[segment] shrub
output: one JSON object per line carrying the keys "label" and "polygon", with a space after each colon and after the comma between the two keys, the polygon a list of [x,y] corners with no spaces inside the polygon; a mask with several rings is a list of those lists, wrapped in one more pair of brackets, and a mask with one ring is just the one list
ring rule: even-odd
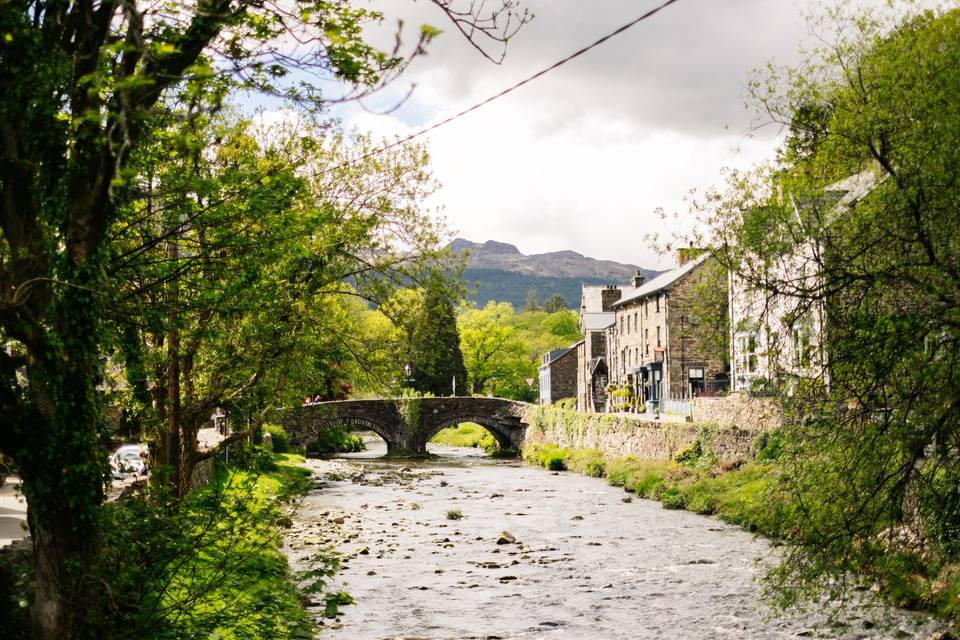
{"label": "shrub", "polygon": [[782,452],[783,443],[782,440],[782,432],[779,430],[769,432],[765,432],[759,435],[755,441],[756,457],[756,461],[770,461],[778,459]]}
{"label": "shrub", "polygon": [[569,398],[563,398],[555,402],[553,405],[561,409],[570,410],[575,410],[577,402],[576,403],[576,398],[571,397]]}
{"label": "shrub", "polygon": [[361,437],[350,433],[342,427],[335,427],[322,431],[317,438],[307,448],[309,452],[324,455],[336,453],[345,453],[361,451],[366,448]]}
{"label": "shrub", "polygon": [[291,445],[290,436],[282,426],[271,423],[265,423],[261,428],[264,433],[269,433],[271,437],[273,450],[277,454],[289,453],[291,450]]}

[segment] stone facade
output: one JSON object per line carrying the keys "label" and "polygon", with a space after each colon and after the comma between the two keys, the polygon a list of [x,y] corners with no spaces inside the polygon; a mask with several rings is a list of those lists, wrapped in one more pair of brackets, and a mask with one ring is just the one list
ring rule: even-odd
{"label": "stone facade", "polygon": [[540,389],[540,404],[552,404],[559,400],[567,398],[575,398],[577,394],[578,360],[580,342],[564,350],[556,350],[544,355],[542,365],[539,370]]}
{"label": "stone facade", "polygon": [[718,278],[720,265],[704,255],[691,260],[689,253],[679,254],[678,267],[658,276],[637,290],[633,296],[622,299],[614,305],[615,322],[606,330],[612,383],[631,387],[642,409],[644,401],[709,394],[725,388],[727,365],[725,357],[703,341],[703,332],[694,330],[699,311],[697,305],[702,286],[713,286],[713,279],[725,283],[726,278]]}
{"label": "stone facade", "polygon": [[[773,261],[756,256],[743,256],[740,275],[730,274],[729,283],[731,384],[734,391],[749,391],[765,387],[770,383],[787,391],[795,381],[805,379],[830,384],[829,364],[824,343],[826,314],[823,300],[809,300],[809,293],[821,289],[821,271],[825,254],[822,248],[809,241],[794,246],[789,254],[782,255]],[[829,217],[842,216],[879,184],[876,169],[868,169],[827,187],[824,191],[824,198],[833,204]],[[764,289],[764,283],[779,282],[776,293]],[[798,219],[803,216],[801,204],[796,210]]]}
{"label": "stone facade", "polygon": [[638,274],[630,285],[586,286],[582,287],[579,323],[584,340],[578,351],[577,392],[577,408],[582,411],[603,411],[606,403],[606,395],[605,388],[609,378],[609,357],[607,333],[608,328],[615,320],[614,306],[623,297],[633,295],[644,279]]}

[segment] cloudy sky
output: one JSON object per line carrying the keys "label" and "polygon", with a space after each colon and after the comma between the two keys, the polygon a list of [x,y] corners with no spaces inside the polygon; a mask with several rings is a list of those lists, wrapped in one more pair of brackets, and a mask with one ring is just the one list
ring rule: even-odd
{"label": "cloudy sky", "polygon": [[[589,256],[655,267],[669,266],[670,258],[658,257],[643,239],[646,232],[669,232],[677,222],[662,223],[654,210],[685,211],[684,196],[692,189],[701,190],[719,182],[722,167],[745,167],[771,157],[778,132],[768,127],[748,135],[756,115],[744,108],[745,86],[752,70],[774,60],[784,64],[796,60],[798,48],[807,37],[801,0],[681,0],[649,20],[531,84],[422,138],[432,154],[432,170],[442,186],[429,202],[460,235],[476,242],[491,239],[513,243],[526,254],[571,249]],[[415,83],[414,97],[390,115],[375,115],[353,104],[336,111],[348,127],[389,137],[408,133],[450,116],[552,63],[659,4],[661,0],[524,0],[536,17],[510,43],[506,59],[499,67],[480,57],[446,21],[446,17],[427,0],[391,0],[388,25],[402,17],[407,25],[433,24],[446,31],[392,88],[367,104],[372,109],[391,105]]]}

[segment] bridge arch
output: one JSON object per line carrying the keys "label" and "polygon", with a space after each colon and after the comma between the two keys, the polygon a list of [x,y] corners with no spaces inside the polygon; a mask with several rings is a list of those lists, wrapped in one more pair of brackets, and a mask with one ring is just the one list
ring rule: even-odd
{"label": "bridge arch", "polygon": [[295,442],[299,445],[305,446],[319,437],[322,432],[338,427],[361,427],[375,433],[386,442],[389,451],[395,448],[394,435],[389,428],[378,422],[365,417],[353,416],[346,416],[342,417],[333,417],[315,421],[299,435]]}
{"label": "bridge arch", "polygon": [[425,430],[424,441],[428,442],[440,431],[446,428],[454,427],[465,422],[472,422],[481,425],[493,436],[501,450],[518,449],[517,444],[509,431],[505,430],[498,421],[487,416],[463,414],[452,417],[446,416]]}

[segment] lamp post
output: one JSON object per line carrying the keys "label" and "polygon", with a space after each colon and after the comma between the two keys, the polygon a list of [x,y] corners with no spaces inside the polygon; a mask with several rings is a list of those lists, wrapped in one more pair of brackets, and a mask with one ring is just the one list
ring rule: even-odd
{"label": "lamp post", "polygon": [[684,396],[686,394],[688,383],[685,379],[685,331],[686,315],[680,315],[680,325],[681,333],[680,337],[681,349],[681,370],[680,374],[681,382],[685,385],[683,386]]}

